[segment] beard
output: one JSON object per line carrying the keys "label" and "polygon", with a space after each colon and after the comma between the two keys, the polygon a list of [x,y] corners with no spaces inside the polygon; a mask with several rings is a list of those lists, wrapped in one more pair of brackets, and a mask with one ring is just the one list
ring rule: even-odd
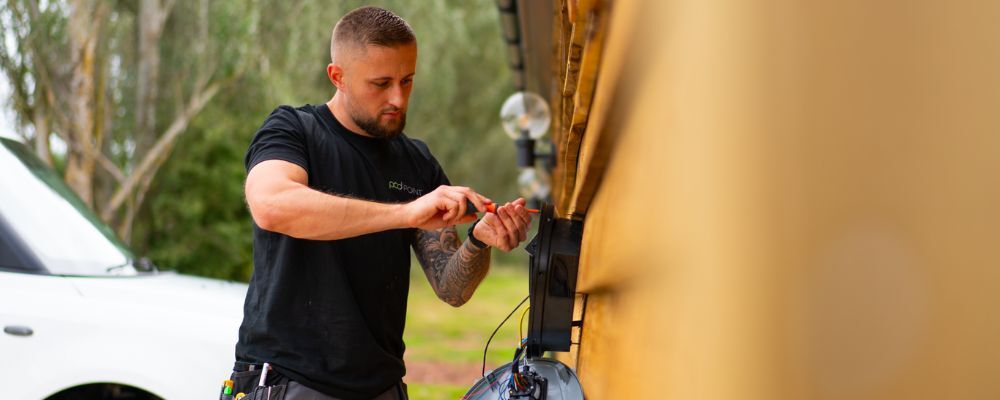
{"label": "beard", "polygon": [[[381,110],[374,117],[370,116],[364,115],[356,110],[353,110],[349,113],[352,120],[356,125],[375,138],[386,140],[392,139],[398,136],[404,130],[406,119],[406,112],[395,108],[393,109]],[[399,112],[398,123],[394,124],[390,122],[386,123],[380,123],[380,117],[382,112]]]}

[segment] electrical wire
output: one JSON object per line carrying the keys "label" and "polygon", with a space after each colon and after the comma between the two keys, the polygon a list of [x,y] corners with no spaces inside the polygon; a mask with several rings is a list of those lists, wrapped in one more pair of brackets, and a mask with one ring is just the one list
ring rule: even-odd
{"label": "electrical wire", "polygon": [[508,383],[508,387],[513,386],[515,390],[520,391],[524,389],[527,385],[526,381],[519,371],[520,364],[526,355],[526,346],[524,340],[516,350],[512,361],[510,365],[510,378]]}
{"label": "electrical wire", "polygon": [[502,381],[502,378],[498,378],[493,382],[481,388],[475,392],[467,394],[460,399],[465,400],[473,398],[480,395],[488,390],[492,390],[496,386],[502,392],[504,389],[503,385],[505,385],[509,382],[506,380]]}
{"label": "electrical wire", "polygon": [[522,312],[522,314],[519,321],[519,345],[523,346],[525,339],[523,332],[524,320],[524,318],[531,308],[530,305]]}
{"label": "electrical wire", "polygon": [[485,367],[488,349],[489,345],[493,338],[506,321],[529,299],[529,296],[525,296],[525,297],[507,316],[497,327],[490,336],[484,348],[482,367],[482,376],[485,377]]}

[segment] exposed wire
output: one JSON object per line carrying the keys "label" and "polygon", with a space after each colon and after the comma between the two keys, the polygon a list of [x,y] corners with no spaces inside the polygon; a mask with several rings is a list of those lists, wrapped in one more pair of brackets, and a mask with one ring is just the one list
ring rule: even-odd
{"label": "exposed wire", "polygon": [[530,309],[531,309],[530,304],[522,313],[519,324],[519,343],[523,344],[524,340],[523,329],[524,318],[527,313]]}
{"label": "exposed wire", "polygon": [[490,336],[484,348],[482,367],[482,376],[485,377],[485,367],[488,349],[489,345],[493,338],[506,321],[530,298],[527,295],[507,316],[497,327]]}
{"label": "exposed wire", "polygon": [[475,392],[467,394],[460,399],[465,400],[473,398],[480,395],[488,390],[492,390],[496,386],[501,392],[505,389],[505,385],[510,381],[508,380],[502,380],[502,374],[500,378],[496,379],[495,381],[481,388]]}
{"label": "exposed wire", "polygon": [[521,344],[516,350],[512,361],[510,365],[510,377],[508,386],[509,388],[512,384],[515,390],[522,391],[528,384],[527,380],[520,374],[519,369],[520,364],[527,354],[526,349],[526,341],[522,340]]}

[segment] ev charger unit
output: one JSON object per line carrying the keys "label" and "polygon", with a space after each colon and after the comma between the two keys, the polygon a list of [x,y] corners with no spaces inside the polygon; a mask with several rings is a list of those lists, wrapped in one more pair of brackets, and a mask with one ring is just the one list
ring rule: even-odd
{"label": "ev charger unit", "polygon": [[574,371],[560,361],[541,357],[547,351],[570,351],[572,326],[583,326],[573,320],[573,312],[583,226],[583,221],[555,218],[553,206],[546,204],[541,209],[537,234],[526,247],[529,256],[529,295],[530,303],[528,333],[524,342],[516,351],[513,361],[489,372],[472,387],[462,399],[467,400],[584,400],[583,390]]}

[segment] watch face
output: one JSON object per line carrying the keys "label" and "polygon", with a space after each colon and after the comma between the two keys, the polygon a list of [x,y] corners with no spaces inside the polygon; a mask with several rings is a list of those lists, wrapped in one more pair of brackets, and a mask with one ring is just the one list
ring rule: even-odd
{"label": "watch face", "polygon": [[475,226],[479,223],[479,219],[471,224],[467,233],[468,238],[476,247],[483,248],[488,247],[488,245],[478,239],[474,235],[474,230]]}

